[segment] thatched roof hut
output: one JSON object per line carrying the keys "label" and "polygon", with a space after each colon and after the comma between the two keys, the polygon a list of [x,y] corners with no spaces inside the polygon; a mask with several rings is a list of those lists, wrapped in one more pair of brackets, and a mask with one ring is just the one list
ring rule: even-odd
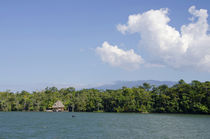
{"label": "thatched roof hut", "polygon": [[57,101],[57,102],[53,104],[52,109],[53,107],[53,111],[60,112],[60,111],[64,111],[64,106],[60,100]]}

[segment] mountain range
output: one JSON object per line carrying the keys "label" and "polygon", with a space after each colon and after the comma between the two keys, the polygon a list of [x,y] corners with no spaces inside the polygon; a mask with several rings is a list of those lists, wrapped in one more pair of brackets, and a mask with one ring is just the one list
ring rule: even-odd
{"label": "mountain range", "polygon": [[93,88],[98,89],[103,89],[101,90],[110,89],[119,89],[123,87],[124,86],[130,88],[134,87],[138,87],[139,86],[144,84],[142,83],[149,83],[151,85],[159,86],[164,84],[169,86],[170,87],[176,84],[178,82],[172,81],[166,81],[150,80],[138,80],[136,81],[116,81],[112,83],[108,84],[106,84],[99,86]]}

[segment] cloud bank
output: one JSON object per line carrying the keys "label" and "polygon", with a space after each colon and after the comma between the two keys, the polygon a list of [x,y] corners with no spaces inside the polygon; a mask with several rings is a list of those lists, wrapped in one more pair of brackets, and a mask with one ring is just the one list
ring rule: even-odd
{"label": "cloud bank", "polygon": [[104,42],[102,45],[102,47],[98,47],[97,46],[96,51],[100,56],[103,62],[105,62],[113,66],[120,67],[121,67],[127,70],[134,70],[139,68],[139,65],[144,63],[144,60],[139,55],[135,54],[133,49],[131,49],[127,51],[121,50],[123,49],[118,48],[118,46],[113,46],[108,43],[109,42]]}
{"label": "cloud bank", "polygon": [[[173,68],[192,68],[210,72],[210,35],[208,34],[209,26],[207,22],[208,15],[207,10],[203,9],[197,10],[195,6],[191,6],[188,11],[192,16],[189,24],[185,25],[182,25],[180,31],[169,25],[170,19],[168,16],[168,9],[150,10],[141,14],[129,15],[127,24],[120,24],[116,27],[122,34],[131,33],[140,33],[140,50],[144,50],[148,55],[147,59],[143,59],[148,63],[153,64],[158,64],[172,67]],[[108,62],[112,59],[107,59],[103,55],[103,53],[100,53],[102,60],[112,64],[113,66],[113,62]],[[136,65],[143,64],[143,62],[136,62]],[[110,55],[108,49],[106,55]],[[126,62],[129,63],[129,59],[126,59]],[[133,51],[132,53],[137,57],[138,57]],[[133,64],[136,61],[132,61]],[[119,63],[117,66],[121,66]],[[111,48],[106,47],[110,50]],[[142,59],[140,55],[139,56]]]}

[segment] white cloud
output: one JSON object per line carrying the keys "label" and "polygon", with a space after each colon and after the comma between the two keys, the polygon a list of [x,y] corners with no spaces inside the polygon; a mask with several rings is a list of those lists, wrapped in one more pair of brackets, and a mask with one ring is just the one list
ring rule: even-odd
{"label": "white cloud", "polygon": [[104,42],[102,45],[102,47],[97,47],[96,49],[96,53],[101,57],[102,61],[107,63],[113,66],[117,67],[121,67],[127,70],[133,70],[138,69],[140,64],[144,63],[144,61],[140,56],[135,53],[133,49],[131,49],[127,51],[121,49],[117,46],[113,46],[108,43],[109,42]]}
{"label": "white cloud", "polygon": [[206,32],[208,32],[209,26],[207,22],[207,16],[208,18],[207,10],[204,9],[196,10],[195,6],[189,7],[189,12],[192,16],[191,21],[188,25],[182,25],[180,32],[168,24],[170,22],[170,18],[168,16],[168,9],[150,10],[141,14],[129,15],[128,21],[126,25],[118,25],[117,29],[124,34],[127,33],[139,33],[141,36],[140,45],[140,49],[145,49],[149,58],[146,59],[148,63],[155,64],[168,65],[175,68],[180,68],[184,67],[191,68],[202,69],[200,70],[210,71],[210,35]]}

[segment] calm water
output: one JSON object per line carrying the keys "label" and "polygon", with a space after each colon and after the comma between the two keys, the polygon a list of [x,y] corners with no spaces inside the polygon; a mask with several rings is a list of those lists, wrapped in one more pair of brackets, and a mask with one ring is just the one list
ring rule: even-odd
{"label": "calm water", "polygon": [[[0,112],[0,138],[3,139],[11,138],[18,139],[28,138],[35,139],[39,138],[42,139],[63,139],[67,138],[78,139],[98,139],[96,138],[103,139],[148,139],[153,138],[158,139],[182,139],[180,138],[189,139],[210,139],[210,115],[197,115],[175,114],[146,114],[120,113],[56,113],[34,112]],[[73,114],[77,117],[72,117]]]}

